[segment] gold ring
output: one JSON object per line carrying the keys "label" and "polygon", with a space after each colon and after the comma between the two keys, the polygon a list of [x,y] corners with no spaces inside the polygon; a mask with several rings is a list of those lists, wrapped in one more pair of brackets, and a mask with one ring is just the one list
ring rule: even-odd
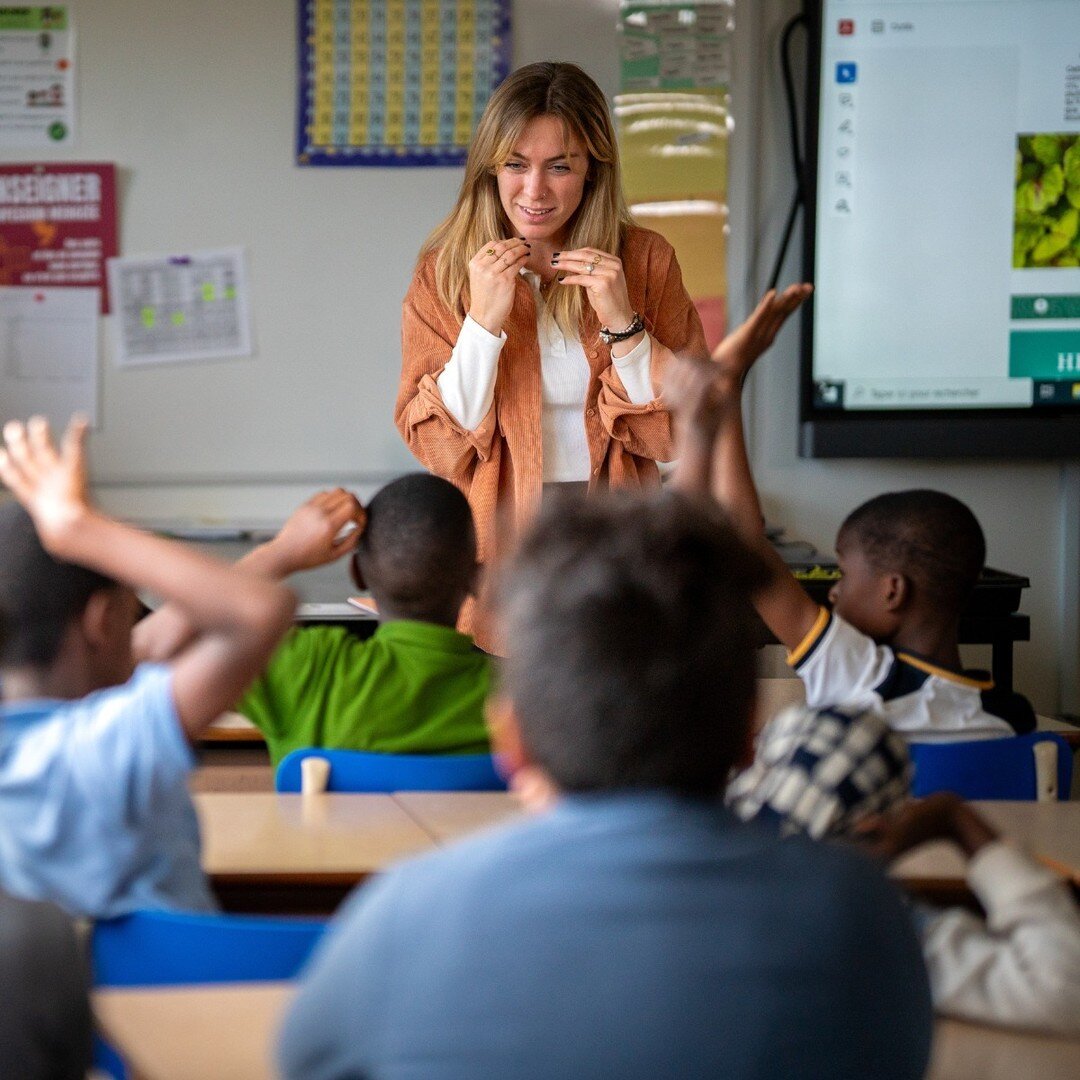
{"label": "gold ring", "polygon": [[490,256],[495,254],[495,250],[493,247],[486,250],[486,254]]}

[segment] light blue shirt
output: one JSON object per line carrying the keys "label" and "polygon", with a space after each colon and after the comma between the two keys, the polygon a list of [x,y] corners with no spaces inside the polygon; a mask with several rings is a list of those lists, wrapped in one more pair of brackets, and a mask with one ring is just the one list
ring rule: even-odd
{"label": "light blue shirt", "polygon": [[284,1026],[280,1050],[283,1076],[300,1080],[552,1080],[653,1080],[664,1077],[753,1080],[795,1077],[806,1080],[922,1080],[933,1030],[929,987],[918,942],[896,891],[879,868],[855,852],[797,837],[785,841],[754,823],[741,824],[719,805],[654,792],[565,798],[551,814],[514,824],[402,865],[358,891],[318,950]]}
{"label": "light blue shirt", "polygon": [[0,886],[15,896],[54,901],[76,916],[112,917],[143,908],[212,911],[216,906],[201,868],[198,823],[186,782],[195,761],[175,711],[169,667],[142,664],[128,683],[72,701],[39,699],[0,706]]}

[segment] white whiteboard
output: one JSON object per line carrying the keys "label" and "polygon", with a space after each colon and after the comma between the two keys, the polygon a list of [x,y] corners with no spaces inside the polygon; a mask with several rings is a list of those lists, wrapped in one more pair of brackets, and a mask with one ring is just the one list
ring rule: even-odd
{"label": "white whiteboard", "polygon": [[[140,0],[76,0],[79,141],[50,155],[53,160],[114,161],[118,168],[120,247],[122,254],[180,254],[187,250],[241,245],[247,253],[255,351],[250,359],[120,369],[114,364],[111,319],[104,320],[100,426],[91,441],[93,476],[98,484],[141,486],[374,482],[416,466],[391,420],[400,367],[400,306],[420,243],[450,207],[460,182],[460,169],[300,168],[294,165],[296,70],[296,0]],[[514,65],[542,58],[581,62],[611,94],[616,76],[615,0],[517,0],[513,6]]]}

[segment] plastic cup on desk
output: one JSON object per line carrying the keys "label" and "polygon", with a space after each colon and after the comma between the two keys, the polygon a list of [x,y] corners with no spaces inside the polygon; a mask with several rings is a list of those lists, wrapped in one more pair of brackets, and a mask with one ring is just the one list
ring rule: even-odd
{"label": "plastic cup on desk", "polygon": [[325,793],[328,787],[330,772],[330,763],[324,758],[312,756],[303,759],[300,764],[301,776],[301,794],[306,795],[313,795]]}

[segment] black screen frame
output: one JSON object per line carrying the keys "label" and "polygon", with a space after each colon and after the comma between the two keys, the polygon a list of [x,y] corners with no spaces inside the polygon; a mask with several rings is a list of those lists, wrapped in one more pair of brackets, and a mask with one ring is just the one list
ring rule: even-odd
{"label": "black screen frame", "polygon": [[[802,310],[800,356],[799,456],[805,458],[956,458],[1080,460],[1080,410],[1055,407],[942,410],[848,410],[823,408],[815,404],[813,370],[814,298]],[[802,181],[803,221],[803,280],[814,282],[816,247],[818,151],[824,0],[803,0],[808,38]]]}

